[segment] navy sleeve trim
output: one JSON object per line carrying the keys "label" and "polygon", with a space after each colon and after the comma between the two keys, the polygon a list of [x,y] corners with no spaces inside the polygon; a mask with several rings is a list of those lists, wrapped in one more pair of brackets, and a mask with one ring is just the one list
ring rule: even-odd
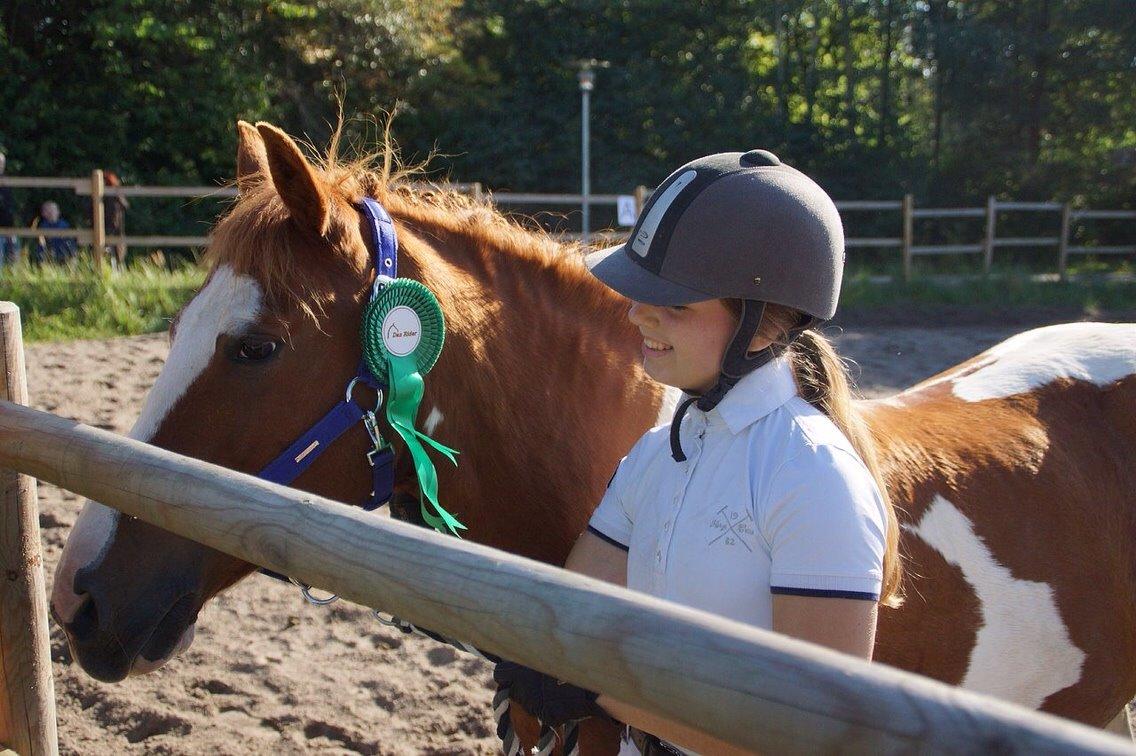
{"label": "navy sleeve trim", "polygon": [[879,601],[879,594],[868,592],[833,590],[812,589],[770,586],[770,593],[778,595],[789,595],[826,598],[840,598],[874,601]]}
{"label": "navy sleeve trim", "polygon": [[629,551],[629,546],[625,545],[614,539],[608,536],[589,524],[587,527],[587,531],[597,536],[608,543],[624,551]]}

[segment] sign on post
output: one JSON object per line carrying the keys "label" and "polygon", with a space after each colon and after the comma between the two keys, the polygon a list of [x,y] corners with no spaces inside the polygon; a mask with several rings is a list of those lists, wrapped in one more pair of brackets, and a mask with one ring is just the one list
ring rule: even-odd
{"label": "sign on post", "polygon": [[633,227],[637,221],[638,210],[635,195],[617,195],[617,217],[619,225],[627,227]]}

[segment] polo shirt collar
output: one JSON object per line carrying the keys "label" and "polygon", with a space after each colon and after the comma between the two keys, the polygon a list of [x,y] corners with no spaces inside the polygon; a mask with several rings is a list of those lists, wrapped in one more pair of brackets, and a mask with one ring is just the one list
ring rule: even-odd
{"label": "polo shirt collar", "polygon": [[790,359],[786,354],[775,359],[746,375],[729,391],[710,415],[717,413],[729,429],[735,435],[783,405],[798,393]]}

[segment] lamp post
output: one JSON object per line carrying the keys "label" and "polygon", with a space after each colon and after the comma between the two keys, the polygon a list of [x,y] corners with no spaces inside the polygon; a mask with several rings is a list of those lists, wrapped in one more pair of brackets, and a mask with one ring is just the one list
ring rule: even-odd
{"label": "lamp post", "polygon": [[578,68],[578,79],[582,101],[581,105],[582,135],[581,156],[582,178],[581,188],[582,200],[582,236],[585,247],[590,243],[590,94],[594,88],[595,68],[607,68],[610,62],[593,59],[573,61]]}

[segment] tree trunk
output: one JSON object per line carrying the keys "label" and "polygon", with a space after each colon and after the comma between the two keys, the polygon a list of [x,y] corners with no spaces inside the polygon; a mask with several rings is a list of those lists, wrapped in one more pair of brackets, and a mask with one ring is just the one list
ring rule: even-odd
{"label": "tree trunk", "polygon": [[782,127],[787,126],[788,110],[787,96],[785,35],[782,2],[774,2],[777,66],[777,97],[778,115]]}
{"label": "tree trunk", "polygon": [[893,0],[882,0],[884,11],[882,23],[884,37],[882,55],[882,62],[880,88],[880,118],[878,138],[878,147],[883,148],[887,146],[888,128],[891,117],[891,94],[890,90],[891,78],[891,62],[893,51]]}
{"label": "tree trunk", "polygon": [[857,121],[857,111],[855,97],[856,74],[855,67],[855,51],[852,20],[851,0],[840,0],[840,5],[842,12],[844,39],[845,100],[846,119],[850,133],[854,133]]}
{"label": "tree trunk", "polygon": [[1037,165],[1040,160],[1042,128],[1046,107],[1046,80],[1050,63],[1049,47],[1047,38],[1050,26],[1050,0],[1041,0],[1034,28],[1033,42],[1035,57],[1033,75],[1029,92],[1028,157],[1031,165]]}

